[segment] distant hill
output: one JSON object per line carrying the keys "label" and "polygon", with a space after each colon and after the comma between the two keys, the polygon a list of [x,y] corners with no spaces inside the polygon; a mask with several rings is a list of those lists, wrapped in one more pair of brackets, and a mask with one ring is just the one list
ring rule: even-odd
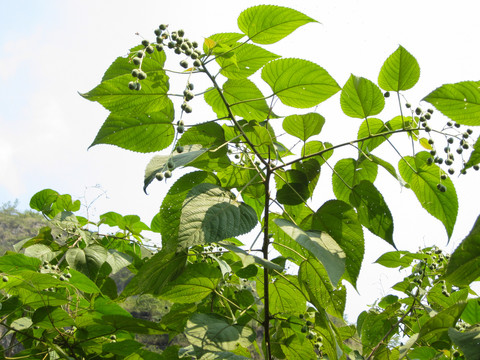
{"label": "distant hill", "polygon": [[17,209],[18,204],[17,200],[13,203],[9,202],[5,203],[0,206],[0,255],[3,255],[6,251],[11,250],[13,251],[13,245],[19,241],[28,238],[34,237],[40,228],[47,225],[47,222],[40,213],[29,210],[23,211],[23,212]]}

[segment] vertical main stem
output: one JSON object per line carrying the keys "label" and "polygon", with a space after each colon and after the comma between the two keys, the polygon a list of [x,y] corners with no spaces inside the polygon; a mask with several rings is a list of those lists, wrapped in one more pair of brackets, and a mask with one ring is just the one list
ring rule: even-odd
{"label": "vertical main stem", "polygon": [[[264,267],[264,319],[263,323],[265,340],[266,350],[267,353],[265,357],[268,360],[272,359],[271,351],[270,332],[270,323],[269,300],[269,278],[268,269]],[[270,198],[269,194],[270,192],[269,187],[270,179],[272,172],[269,166],[266,170],[266,176],[264,181],[265,193],[264,225],[264,239],[262,249],[264,259],[268,261],[268,254],[270,242],[269,231],[269,208]]]}

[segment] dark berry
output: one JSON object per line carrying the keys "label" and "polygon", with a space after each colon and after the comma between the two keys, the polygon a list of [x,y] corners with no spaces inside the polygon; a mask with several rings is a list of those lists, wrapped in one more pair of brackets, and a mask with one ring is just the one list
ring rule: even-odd
{"label": "dark berry", "polygon": [[453,125],[453,123],[449,121],[449,123],[448,121],[446,125],[449,127],[452,127]]}
{"label": "dark berry", "polygon": [[134,57],[132,61],[136,66],[137,64],[137,66],[141,64],[141,59],[138,57]]}
{"label": "dark berry", "polygon": [[168,48],[173,49],[175,47],[175,43],[171,41],[167,44]]}
{"label": "dark berry", "polygon": [[463,175],[465,175],[467,171],[466,170],[464,167],[463,169],[461,169],[460,173]]}
{"label": "dark berry", "polygon": [[172,174],[170,170],[167,170],[164,174],[165,178],[171,178],[172,176]]}
{"label": "dark berry", "polygon": [[154,48],[150,45],[148,46],[147,46],[145,50],[146,50],[147,53],[152,54],[154,52]]}
{"label": "dark berry", "polygon": [[440,178],[442,179],[440,180],[446,180],[447,179],[447,175],[446,174],[442,174]]}
{"label": "dark berry", "polygon": [[161,24],[159,27],[160,30],[166,30],[166,26],[167,27],[165,24]]}
{"label": "dark berry", "polygon": [[198,68],[199,67],[201,67],[202,63],[200,60],[196,59],[196,61],[195,59],[193,65]]}
{"label": "dark berry", "polygon": [[181,54],[181,49],[179,48],[175,48],[174,52],[176,53],[174,54]]}
{"label": "dark berry", "polygon": [[132,76],[134,77],[138,77],[139,74],[141,70],[137,69],[133,69],[131,73]]}
{"label": "dark berry", "polygon": [[184,126],[184,121],[183,120],[179,120],[177,123],[177,125],[182,126]]}
{"label": "dark berry", "polygon": [[389,93],[388,91],[384,93],[384,97],[386,98],[390,97],[390,91]]}
{"label": "dark berry", "polygon": [[433,157],[434,156],[436,155],[436,150],[431,150],[430,153]]}
{"label": "dark berry", "polygon": [[198,43],[195,41],[192,42],[192,47],[195,48],[199,47],[198,46]]}
{"label": "dark berry", "polygon": [[424,116],[426,120],[430,120],[431,119],[431,115],[428,113],[427,112]]}
{"label": "dark berry", "polygon": [[175,165],[173,160],[172,159],[169,159],[168,163],[167,161],[167,165],[168,169],[172,170],[173,168],[174,170]]}
{"label": "dark berry", "polygon": [[161,52],[163,49],[163,45],[161,44],[157,44],[156,47],[157,51]]}
{"label": "dark berry", "polygon": [[177,132],[179,133],[183,133],[184,131],[184,127],[182,126],[177,126]]}
{"label": "dark berry", "polygon": [[159,44],[163,44],[163,38],[162,37],[158,37],[157,35],[156,40],[156,42]]}
{"label": "dark berry", "polygon": [[430,132],[432,130],[429,126],[425,126],[424,130],[427,132]]}
{"label": "dark berry", "polygon": [[429,139],[428,142],[430,145],[434,144],[434,140],[433,139]]}
{"label": "dark berry", "polygon": [[473,132],[473,130],[471,129],[467,129],[466,131],[470,136]]}
{"label": "dark berry", "polygon": [[456,151],[458,154],[462,154],[463,150],[463,148],[457,148]]}
{"label": "dark berry", "polygon": [[187,69],[185,68],[188,68],[188,62],[186,60],[182,60],[181,62],[180,60],[180,64],[183,68]]}
{"label": "dark berry", "polygon": [[136,82],[132,82],[134,81],[130,82],[129,82],[128,86],[130,90],[135,90],[136,88]]}
{"label": "dark berry", "polygon": [[434,161],[433,158],[432,159],[431,157],[427,159],[427,164],[429,165],[433,164]]}
{"label": "dark berry", "polygon": [[422,112],[421,108],[417,107],[415,110],[415,113],[418,115],[420,115]]}
{"label": "dark berry", "polygon": [[453,164],[453,161],[450,159],[446,159],[445,162],[446,165],[449,166]]}
{"label": "dark berry", "polygon": [[178,34],[176,32],[172,32],[171,37],[172,40],[176,40],[178,38]]}
{"label": "dark berry", "polygon": [[139,71],[138,75],[138,79],[143,80],[147,78],[147,74],[145,72],[141,71]]}
{"label": "dark berry", "polygon": [[198,54],[195,52],[193,52],[190,56],[191,58],[195,60],[196,59],[198,58]]}
{"label": "dark berry", "polygon": [[473,166],[474,170],[478,171],[480,168],[480,166],[477,164],[476,164]]}
{"label": "dark berry", "polygon": [[185,33],[183,29],[179,29],[181,30],[178,30],[178,35],[181,37],[183,37]]}
{"label": "dark berry", "polygon": [[460,128],[461,125],[457,123],[456,123],[453,125],[457,128]]}
{"label": "dark berry", "polygon": [[431,114],[433,114],[434,110],[432,109],[428,109],[427,112]]}
{"label": "dark berry", "polygon": [[142,45],[145,47],[149,46],[149,44],[150,44],[148,40],[144,39],[143,41],[142,39]]}
{"label": "dark berry", "polygon": [[185,53],[185,55],[189,56],[194,52],[190,49],[188,48],[184,51]]}
{"label": "dark berry", "polygon": [[158,28],[154,30],[154,33],[157,37],[160,36],[161,32],[162,31]]}
{"label": "dark berry", "polygon": [[192,110],[191,106],[187,104],[187,105],[184,110],[186,113],[191,113],[192,111]]}
{"label": "dark berry", "polygon": [[410,103],[406,103],[405,106],[407,108],[411,108],[411,104]]}
{"label": "dark berry", "polygon": [[142,51],[138,51],[136,55],[137,57],[142,58],[144,56],[144,52]]}
{"label": "dark berry", "polygon": [[454,140],[451,136],[450,139],[449,137],[447,141],[450,145],[451,144],[455,141]]}
{"label": "dark berry", "polygon": [[160,172],[158,174],[157,172],[155,176],[158,181],[162,181],[164,178],[164,174]]}
{"label": "dark berry", "polygon": [[6,276],[3,276],[2,279],[3,282],[8,282],[9,280],[10,279]]}
{"label": "dark berry", "polygon": [[449,168],[448,171],[449,174],[452,175],[456,172],[455,171],[453,168]]}
{"label": "dark berry", "polygon": [[141,85],[138,81],[136,84],[136,89],[134,89],[138,91],[141,90]]}
{"label": "dark berry", "polygon": [[183,153],[184,149],[184,147],[182,146],[177,146],[176,151],[179,153]]}

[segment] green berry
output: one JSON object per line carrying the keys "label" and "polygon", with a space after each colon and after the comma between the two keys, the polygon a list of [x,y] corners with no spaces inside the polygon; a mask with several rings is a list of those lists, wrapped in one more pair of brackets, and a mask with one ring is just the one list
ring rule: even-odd
{"label": "green berry", "polygon": [[422,113],[422,109],[418,107],[415,109],[415,111],[416,115],[420,115]]}
{"label": "green berry", "polygon": [[195,41],[192,42],[192,47],[195,48],[199,47],[198,46],[198,43]]}
{"label": "green berry", "polygon": [[183,29],[179,29],[181,30],[178,30],[178,35],[181,37],[183,37],[185,33]]}
{"label": "green berry", "polygon": [[426,120],[430,120],[431,119],[431,115],[428,113],[427,112],[424,116],[424,117]]}
{"label": "green berry", "polygon": [[175,48],[174,52],[176,53],[174,54],[178,54],[178,55],[182,53],[180,52],[182,52],[180,48],[176,47],[178,48]]}
{"label": "green berry", "polygon": [[188,48],[189,49],[187,49],[184,51],[187,56],[189,56],[194,52],[192,50]]}
{"label": "green berry", "polygon": [[184,126],[177,126],[177,132],[179,133],[183,133],[184,131]]}
{"label": "green berry", "polygon": [[138,77],[139,74],[141,70],[137,69],[133,69],[131,73],[132,76],[134,77]]}
{"label": "green berry", "polygon": [[189,101],[193,99],[194,98],[194,94],[190,91],[189,90],[185,90],[184,93],[184,97],[186,101]]}
{"label": "green berry", "polygon": [[431,114],[433,114],[434,110],[432,109],[428,109],[427,112]]}
{"label": "green berry", "polygon": [[188,62],[186,60],[182,60],[180,63],[181,66],[186,69],[187,67],[188,69]]}
{"label": "green berry", "polygon": [[184,126],[184,121],[183,120],[179,120],[177,123],[177,125],[182,126]]}
{"label": "green berry", "polygon": [[144,39],[143,41],[142,39],[142,45],[145,47],[149,46],[149,44],[150,44],[148,40]]}
{"label": "green berry", "polygon": [[154,52],[154,48],[150,45],[148,46],[147,46],[145,50],[146,50],[147,53],[152,54]]}
{"label": "green berry", "polygon": [[193,60],[198,59],[198,54],[195,52],[193,52],[190,56]]}
{"label": "green berry", "polygon": [[175,47],[175,43],[171,41],[167,44],[168,48],[173,49]]}
{"label": "green berry", "polygon": [[171,38],[172,40],[176,40],[178,38],[178,34],[176,32],[172,32],[171,34]]}
{"label": "green berry", "polygon": [[154,33],[157,37],[160,36],[161,32],[162,31],[158,28],[154,30]]}
{"label": "green berry", "polygon": [[390,97],[390,91],[389,93],[388,91],[384,93],[384,97],[386,98]]}
{"label": "green berry", "polygon": [[168,170],[169,169],[171,170],[175,168],[175,165],[173,160],[171,159],[169,159],[167,163]]}
{"label": "green berry", "polygon": [[196,59],[196,61],[195,59],[193,65],[198,68],[199,67],[201,67],[202,63],[200,60]]}
{"label": "green berry", "polygon": [[194,88],[194,84],[193,83],[189,83],[188,85],[187,83],[187,87],[189,90],[193,90]]}
{"label": "green berry", "polygon": [[191,106],[187,104],[185,107],[184,111],[187,113],[191,113],[192,111],[192,110]]}
{"label": "green berry", "polygon": [[9,280],[10,279],[6,276],[3,276],[2,279],[3,282],[8,282]]}
{"label": "green berry", "polygon": [[158,174],[157,172],[155,176],[158,181],[162,181],[164,178],[164,174],[160,172]]}
{"label": "green berry", "polygon": [[129,82],[128,86],[130,90],[135,90],[136,88],[136,82],[130,81],[132,82]]}
{"label": "green berry", "polygon": [[182,146],[177,146],[176,151],[179,153],[183,153],[184,149],[184,147]]}
{"label": "green berry", "polygon": [[159,27],[159,29],[163,31],[164,29],[165,31],[167,26],[165,24],[161,24]]}
{"label": "green berry", "polygon": [[167,178],[171,178],[172,176],[172,174],[170,170],[167,170],[164,175],[166,179]]}

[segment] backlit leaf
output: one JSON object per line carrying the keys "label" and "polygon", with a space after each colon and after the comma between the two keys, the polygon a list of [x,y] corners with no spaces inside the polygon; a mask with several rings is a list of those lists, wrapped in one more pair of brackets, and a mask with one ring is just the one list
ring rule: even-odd
{"label": "backlit leaf", "polygon": [[283,121],[282,125],[284,130],[289,134],[298,138],[303,141],[305,141],[312,136],[317,135],[320,133],[325,122],[325,118],[317,113],[310,113],[302,115],[291,115],[286,117]]}
{"label": "backlit leaf", "polygon": [[370,116],[379,114],[383,109],[385,105],[385,100],[383,95],[378,87],[374,83],[367,79],[361,77],[357,77],[352,74],[347,82],[343,87],[340,99],[341,108],[346,115],[351,117],[364,119]]}
{"label": "backlit leaf", "polygon": [[396,51],[387,58],[382,67],[378,79],[378,84],[383,90],[390,91],[398,91],[407,90],[413,87],[418,82],[420,75],[420,68],[417,61],[406,49],[401,46],[399,46]]}

